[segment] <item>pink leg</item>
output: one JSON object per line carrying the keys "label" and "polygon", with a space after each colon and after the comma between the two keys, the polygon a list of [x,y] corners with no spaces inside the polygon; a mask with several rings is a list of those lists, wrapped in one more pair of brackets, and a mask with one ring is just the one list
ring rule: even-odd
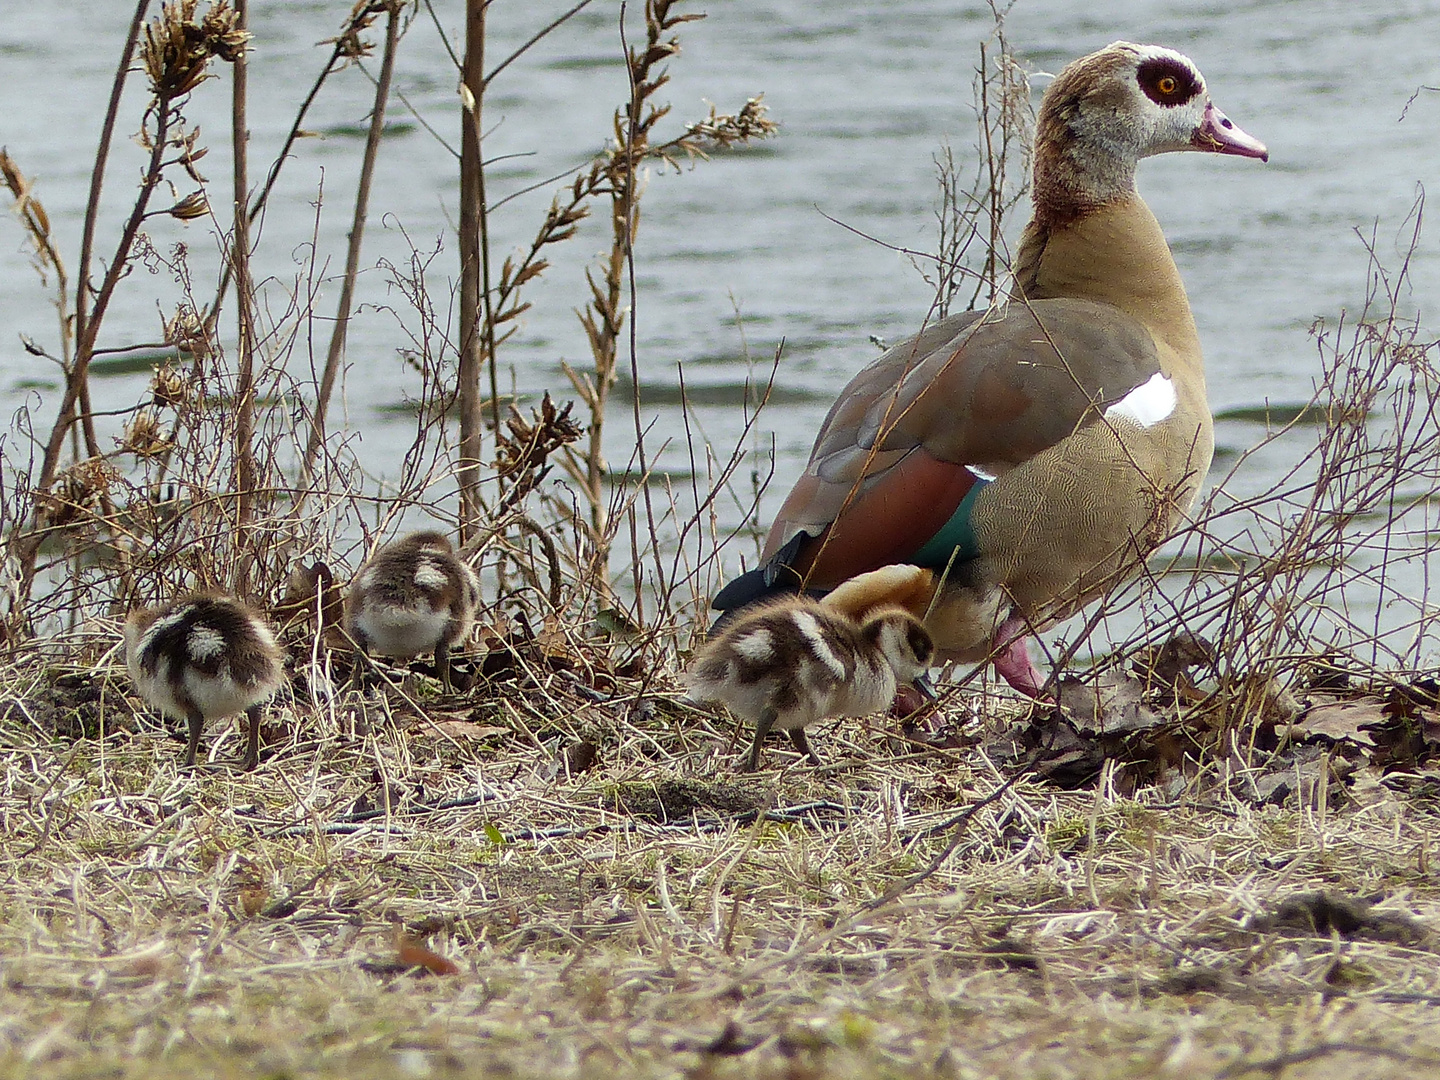
{"label": "pink leg", "polygon": [[888,714],[898,720],[911,715],[927,704],[927,700],[919,690],[909,683],[898,686]]}
{"label": "pink leg", "polygon": [[1044,680],[1030,658],[1027,646],[1027,625],[1023,619],[1011,617],[1001,624],[996,633],[996,644],[999,649],[993,661],[997,673],[1012,687],[1033,698],[1040,698]]}

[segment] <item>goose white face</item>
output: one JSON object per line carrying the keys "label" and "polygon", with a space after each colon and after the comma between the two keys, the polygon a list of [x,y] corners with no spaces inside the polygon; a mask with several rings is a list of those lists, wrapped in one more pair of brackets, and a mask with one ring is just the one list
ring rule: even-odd
{"label": "goose white face", "polygon": [[1180,53],[1157,46],[1142,46],[1130,74],[1137,94],[1137,111],[1141,121],[1136,132],[1141,138],[1138,157],[1192,148],[1194,133],[1201,127],[1209,98],[1203,77],[1192,62]]}
{"label": "goose white face", "polygon": [[1128,161],[1168,152],[1193,150],[1231,154],[1269,160],[1265,146],[1235,125],[1211,102],[1203,76],[1187,56],[1166,47],[1117,42],[1093,57],[1098,67],[1069,124],[1076,135]]}

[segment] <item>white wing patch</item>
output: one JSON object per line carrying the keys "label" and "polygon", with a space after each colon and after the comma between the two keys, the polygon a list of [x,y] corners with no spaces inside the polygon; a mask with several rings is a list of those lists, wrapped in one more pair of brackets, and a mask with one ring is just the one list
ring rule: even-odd
{"label": "white wing patch", "polygon": [[1156,372],[1149,380],[1131,390],[1124,398],[1108,407],[1103,415],[1110,420],[1127,419],[1144,428],[1149,428],[1166,419],[1174,413],[1177,402],[1177,396],[1172,381],[1160,372]]}
{"label": "white wing patch", "polygon": [[225,639],[221,632],[211,626],[197,625],[191,629],[187,637],[186,647],[190,657],[196,660],[206,660],[218,655],[225,649]]}
{"label": "white wing patch", "polygon": [[734,651],[747,660],[753,662],[762,663],[770,660],[774,656],[773,637],[768,629],[760,627],[734,641]]}
{"label": "white wing patch", "polygon": [[809,611],[797,610],[792,615],[794,623],[809,643],[814,656],[839,679],[844,679],[846,675],[845,665],[832,649],[824,636],[818,621]]}
{"label": "white wing patch", "polygon": [[449,580],[444,568],[429,560],[422,559],[415,568],[414,581],[417,586],[426,590],[439,590],[445,588]]}

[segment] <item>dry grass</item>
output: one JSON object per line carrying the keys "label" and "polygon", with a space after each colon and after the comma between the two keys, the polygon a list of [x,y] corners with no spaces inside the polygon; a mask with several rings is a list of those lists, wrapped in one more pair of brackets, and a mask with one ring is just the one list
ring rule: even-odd
{"label": "dry grass", "polygon": [[[1370,774],[1304,803],[1260,807],[1232,796],[1222,770],[1201,770],[1166,804],[1156,786],[1124,800],[1104,780],[1094,791],[1064,792],[1023,777],[974,814],[937,872],[874,911],[865,908],[951,845],[956,814],[1009,779],[981,753],[896,753],[883,729],[842,722],[819,732],[828,767],[731,778],[737,735],[660,688],[618,679],[604,701],[562,664],[525,688],[501,682],[453,699],[420,698],[423,717],[394,694],[325,708],[284,702],[258,773],[234,772],[235,734],[206,737],[213,764],[191,776],[177,770],[179,741],[137,706],[100,630],[10,671],[1,736],[4,916],[0,929],[0,1075],[537,1076],[1341,1076],[1414,1076],[1439,1067],[1439,885],[1429,863],[1440,789],[1433,774]],[[1280,901],[1314,890],[1383,900],[1345,935],[1273,919]],[[395,966],[397,926],[457,963],[457,976]],[[1002,732],[1013,706],[987,699],[971,728]],[[587,740],[599,749],[591,769],[568,776],[566,748]]]}

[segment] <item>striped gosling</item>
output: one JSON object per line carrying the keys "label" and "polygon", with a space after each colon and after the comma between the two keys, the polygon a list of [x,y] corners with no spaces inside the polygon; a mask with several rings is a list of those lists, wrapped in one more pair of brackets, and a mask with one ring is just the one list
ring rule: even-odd
{"label": "striped gosling", "polygon": [[267,623],[245,603],[219,592],[191,594],[166,604],[138,609],[129,613],[124,626],[127,669],[141,696],[163,714],[188,720],[189,736],[184,765],[194,766],[204,721],[245,712],[248,722],[248,741],[242,768],[250,771],[258,765],[260,721],[264,703],[279,689],[283,676],[282,654]]}
{"label": "striped gosling", "polygon": [[933,655],[933,642],[918,620],[900,608],[878,609],[858,622],[809,598],[792,596],[746,611],[727,624],[720,636],[704,646],[684,676],[691,700],[723,702],[733,713],[756,723],[754,740],[742,772],[756,770],[764,738],[773,727],[788,732],[793,745],[818,767],[820,761],[805,739],[804,727],[827,717],[868,715],[889,706],[899,681],[910,682],[930,693],[925,671]]}
{"label": "striped gosling", "polygon": [[[356,576],[345,600],[344,617],[345,630],[366,658],[372,653],[405,660],[432,651],[442,687],[449,693],[452,689],[448,650],[466,638],[472,628],[479,599],[479,581],[468,565],[455,553],[448,539],[438,532],[421,531],[379,548]],[[361,674],[357,663],[356,678]]]}

